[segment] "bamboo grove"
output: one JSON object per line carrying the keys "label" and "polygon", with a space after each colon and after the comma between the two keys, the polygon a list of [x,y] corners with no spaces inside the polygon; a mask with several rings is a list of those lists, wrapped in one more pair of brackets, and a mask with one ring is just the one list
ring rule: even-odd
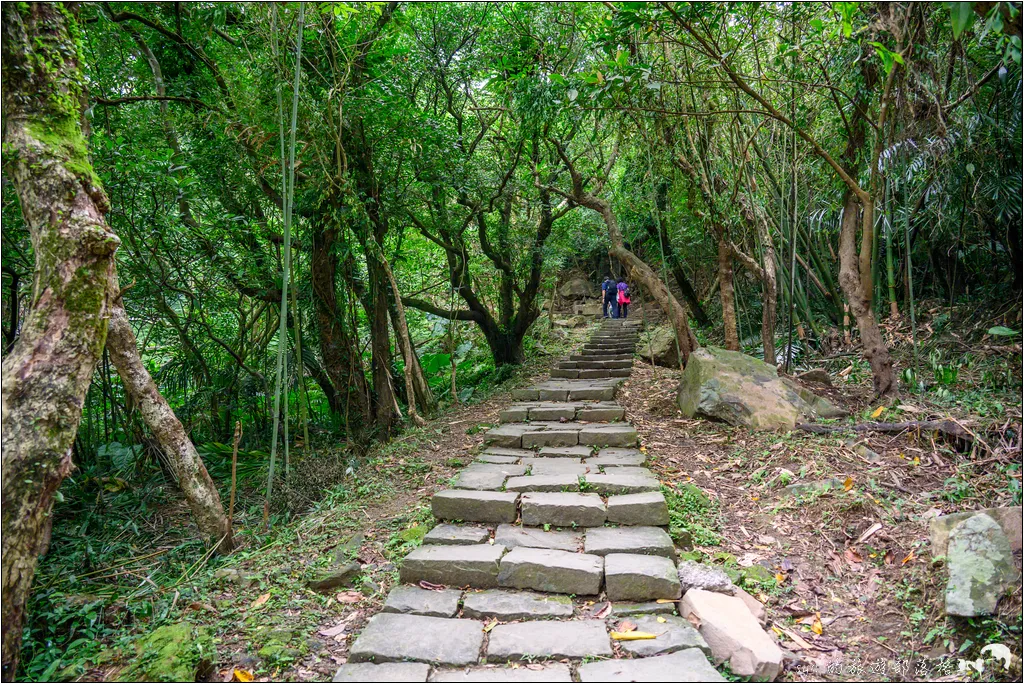
{"label": "bamboo grove", "polygon": [[[1006,300],[1021,292],[1021,13],[1016,3],[151,3],[103,2],[69,6],[5,5],[3,230],[4,468],[8,469],[9,374],[19,367],[41,321],[50,251],[31,163],[24,150],[43,150],[81,181],[109,233],[107,261],[91,283],[110,332],[84,330],[76,383],[63,389],[83,410],[67,440],[75,465],[133,457],[134,449],[156,450],[179,483],[194,476],[196,492],[216,489],[202,463],[222,460],[239,428],[244,452],[265,460],[268,502],[275,482],[287,477],[295,452],[312,459],[323,444],[358,451],[507,376],[534,351],[561,271],[622,272],[671,324],[683,358],[702,343],[724,345],[788,367],[794,355],[854,345],[870,366],[875,394],[897,393],[914,367],[894,365],[886,322],[916,318],[919,301]],[[216,515],[203,530],[229,548],[231,531]],[[194,511],[223,505],[193,493]]]}

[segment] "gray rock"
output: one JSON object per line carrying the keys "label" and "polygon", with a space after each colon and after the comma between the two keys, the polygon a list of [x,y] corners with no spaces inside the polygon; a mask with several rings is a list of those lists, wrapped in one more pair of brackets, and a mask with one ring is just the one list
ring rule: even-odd
{"label": "gray rock", "polygon": [[569,596],[556,594],[542,594],[526,591],[513,591],[496,589],[479,592],[468,592],[464,599],[463,615],[468,618],[483,619],[497,618],[501,622],[545,618],[571,618],[573,614],[573,605]]}
{"label": "gray rock", "polygon": [[645,493],[609,496],[607,500],[607,516],[608,522],[624,525],[640,525],[663,526],[668,525],[670,521],[667,503],[661,491],[650,491]]}
{"label": "gray rock", "polygon": [[727,574],[721,569],[715,566],[703,564],[687,560],[683,560],[678,563],[678,575],[681,587],[681,591],[685,594],[688,590],[695,588],[715,592],[724,593],[732,595],[736,588]]}
{"label": "gray rock", "polygon": [[352,663],[343,665],[339,668],[332,681],[357,683],[364,682],[426,682],[430,671],[430,665],[423,663],[404,663],[396,662],[379,664],[367,663]]}
{"label": "gray rock", "polygon": [[484,453],[475,458],[477,463],[492,464],[514,464],[518,463],[520,459],[514,456],[507,456]]}
{"label": "gray rock", "polygon": [[615,495],[640,493],[660,490],[660,483],[656,478],[639,475],[623,474],[616,472],[622,468],[614,468],[603,474],[591,473],[585,476],[584,481],[589,489],[602,495]]}
{"label": "gray rock", "polygon": [[602,527],[589,528],[586,532],[583,552],[603,556],[614,553],[627,553],[663,556],[669,558],[675,558],[675,552],[672,540],[666,532],[659,527],[643,526],[631,526],[618,528]]}
{"label": "gray rock", "polygon": [[636,603],[620,602],[612,604],[611,616],[616,618],[637,615],[670,615],[675,613],[675,605],[670,602],[663,603],[651,602]]}
{"label": "gray rock", "polygon": [[637,432],[632,426],[623,424],[591,426],[578,431],[579,444],[606,447],[628,447],[635,446],[638,440]]}
{"label": "gray rock", "polygon": [[578,409],[578,404],[539,404],[529,409],[529,420],[546,421],[573,420],[576,416]]}
{"label": "gray rock", "polygon": [[592,450],[589,446],[556,447],[555,446],[541,448],[538,455],[543,458],[559,457],[560,458],[571,458],[576,460],[587,457],[591,454]]}
{"label": "gray rock", "polygon": [[517,547],[539,548],[560,550],[574,552],[578,550],[582,541],[582,535],[569,531],[546,531],[540,528],[525,527],[503,524],[498,526],[495,533],[495,544],[499,544],[511,549]]}
{"label": "gray rock", "polygon": [[485,543],[490,538],[490,532],[487,528],[449,524],[439,524],[426,534],[423,540],[423,545],[472,545]]}
{"label": "gray rock", "polygon": [[975,511],[965,511],[937,517],[930,520],[929,527],[932,557],[938,557],[946,555],[950,534],[954,528],[974,515],[981,514],[987,515],[997,522],[1002,529],[1014,552],[1020,552],[1022,548],[1024,517],[1021,506],[988,508]]}
{"label": "gray rock", "polygon": [[502,423],[511,423],[528,421],[529,413],[527,408],[520,406],[512,406],[499,412],[499,421]]}
{"label": "gray rock", "polygon": [[687,417],[702,417],[723,421],[729,424],[757,429],[793,429],[796,422],[813,417],[832,417],[843,414],[826,401],[785,378],[780,378],[775,367],[742,353],[713,347],[703,347],[693,351],[680,380],[678,402],[682,413]]}
{"label": "gray rock", "polygon": [[619,659],[585,663],[578,670],[580,681],[586,684],[600,682],[722,682],[726,681],[710,663],[699,649],[686,649],[675,653],[640,659]]}
{"label": "gray rock", "polygon": [[640,342],[638,352],[641,359],[648,363],[652,362],[656,365],[672,368],[677,370],[682,366],[679,362],[678,346],[676,340],[676,336],[672,328],[668,326],[659,326],[650,330],[645,339]]}
{"label": "gray rock", "polygon": [[527,470],[526,465],[503,463],[498,464],[474,463],[466,467],[462,472],[470,471],[484,473],[494,473],[503,475],[507,477],[520,476],[526,474]]}
{"label": "gray rock", "polygon": [[1011,546],[999,524],[988,515],[979,514],[971,517],[953,529],[949,537],[947,556],[949,576],[945,597],[946,613],[959,616],[977,616],[994,614],[999,600],[1005,593],[1009,584],[1017,579],[1019,574],[1014,564]]}
{"label": "gray rock", "polygon": [[516,547],[502,558],[498,579],[498,585],[505,588],[526,589],[556,593],[583,595],[594,595],[600,591],[604,565],[602,557],[558,550]]}
{"label": "gray rock", "polygon": [[529,457],[534,455],[534,451],[518,448],[488,447],[482,452],[482,455],[488,455],[509,456],[517,458]]}
{"label": "gray rock", "polygon": [[585,461],[589,465],[597,465],[603,467],[631,467],[640,466],[646,461],[646,456],[637,449],[608,448],[600,450],[596,457],[590,458]]}
{"label": "gray rock", "polygon": [[843,486],[843,480],[836,478],[830,478],[817,481],[795,483],[787,486],[782,491],[782,495],[799,496],[813,493],[826,492],[832,490],[842,490]]}
{"label": "gray rock", "polygon": [[717,663],[728,661],[732,674],[768,681],[774,680],[781,672],[783,655],[775,641],[763,630],[741,599],[724,594],[696,589],[690,589],[679,604],[681,617],[689,621],[696,620],[699,632],[709,646]]}
{"label": "gray rock", "polygon": [[521,424],[504,424],[488,430],[484,437],[484,443],[489,446],[511,448],[518,448],[522,446],[522,437],[524,433],[528,431],[529,427]]}
{"label": "gray rock", "polygon": [[578,478],[583,475],[590,472],[590,467],[580,463],[574,459],[556,458],[539,458],[535,459],[528,459],[531,463],[531,475],[537,476],[546,475],[571,475]]}
{"label": "gray rock", "polygon": [[519,493],[461,490],[447,490],[437,493],[431,498],[433,516],[441,520],[459,520],[471,522],[490,522],[494,523],[513,522],[518,518],[517,504],[519,497]]}
{"label": "gray rock", "polygon": [[400,578],[403,583],[415,584],[423,580],[436,584],[442,584],[454,586],[471,586],[479,588],[491,588],[496,586],[499,569],[499,562],[505,550],[500,544],[483,544],[472,546],[421,546],[413,551],[403,560],[400,572]]}
{"label": "gray rock", "polygon": [[307,586],[314,591],[322,592],[326,592],[349,585],[361,572],[361,565],[355,561],[351,561],[339,566],[333,567],[323,572],[316,577],[307,581]]}
{"label": "gray rock", "polygon": [[734,587],[733,594],[737,598],[741,599],[761,626],[764,627],[767,620],[767,614],[764,604],[744,590],[738,587]]}
{"label": "gray rock", "polygon": [[429,590],[414,586],[401,585],[394,588],[388,595],[382,608],[382,612],[389,613],[400,613],[448,618],[453,617],[458,610],[459,601],[462,594],[461,590]]}
{"label": "gray rock", "polygon": [[577,414],[578,420],[593,422],[608,422],[620,420],[624,419],[624,408],[612,406],[602,407],[596,407],[581,409]]}
{"label": "gray rock", "polygon": [[647,601],[659,599],[677,599],[680,595],[680,587],[675,565],[669,558],[636,554],[610,554],[605,557],[605,580],[607,597],[611,601]]}
{"label": "gray rock", "polygon": [[451,486],[457,489],[478,490],[500,490],[504,484],[507,476],[500,471],[496,471],[477,469],[470,467],[462,470],[453,482]]}
{"label": "gray rock", "polygon": [[501,662],[535,658],[552,659],[595,657],[611,657],[613,653],[604,622],[599,620],[561,622],[545,621],[499,625],[491,630],[486,658],[490,662]]}
{"label": "gray rock", "polygon": [[625,641],[620,644],[624,650],[638,657],[646,657],[675,652],[690,648],[696,648],[703,652],[705,656],[711,656],[711,649],[697,630],[685,619],[675,616],[657,616],[649,615],[637,617],[631,620],[636,626],[636,631],[657,634],[657,638],[649,640]]}
{"label": "gray rock", "polygon": [[534,474],[526,476],[510,478],[505,485],[507,491],[532,492],[546,492],[579,491],[579,476],[572,474]]}
{"label": "gray rock", "polygon": [[796,376],[797,379],[803,382],[815,383],[830,386],[832,385],[831,379],[828,373],[822,369],[813,369],[808,371],[801,373]]}
{"label": "gray rock", "polygon": [[437,665],[465,666],[478,662],[484,634],[482,624],[473,620],[436,618],[431,617],[386,613],[380,613],[371,618],[350,649],[349,660],[354,663],[371,661],[376,663],[411,661],[422,662]]}
{"label": "gray rock", "polygon": [[565,493],[529,493],[521,495],[522,525],[531,526],[542,526],[546,524],[558,527],[596,527],[604,524],[606,516],[605,505],[597,494]]}
{"label": "gray rock", "polygon": [[576,445],[578,442],[579,431],[575,430],[557,430],[547,429],[547,430],[527,432],[522,435],[522,445],[527,448],[548,446],[563,447]]}
{"label": "gray rock", "polygon": [[430,682],[479,682],[483,683],[518,682],[572,682],[569,666],[561,663],[547,663],[543,665],[533,664],[529,667],[489,667],[485,666],[456,670],[438,670],[430,678]]}

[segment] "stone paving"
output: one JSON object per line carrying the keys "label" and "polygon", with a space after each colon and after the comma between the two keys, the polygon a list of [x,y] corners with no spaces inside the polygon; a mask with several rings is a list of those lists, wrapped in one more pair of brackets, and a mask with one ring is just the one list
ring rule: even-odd
{"label": "stone paving", "polygon": [[[614,399],[617,387],[630,372],[639,327],[631,321],[606,320],[579,353],[557,363],[548,380],[514,393],[515,402],[500,412],[500,424],[485,434],[483,450],[430,502],[437,524],[400,565],[400,584],[387,596],[382,612],[372,617],[350,649],[349,662],[340,668],[334,681],[502,682],[725,681],[708,660],[712,650],[691,623],[675,613],[682,594],[675,547],[667,532],[669,511],[658,480],[646,466],[636,432]],[[614,641],[610,634],[624,617],[657,638],[638,641]],[[595,615],[594,603],[610,608]]]}

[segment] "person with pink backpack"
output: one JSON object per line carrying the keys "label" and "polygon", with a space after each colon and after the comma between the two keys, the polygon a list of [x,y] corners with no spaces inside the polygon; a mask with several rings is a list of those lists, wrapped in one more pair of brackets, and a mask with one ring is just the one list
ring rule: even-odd
{"label": "person with pink backpack", "polygon": [[616,318],[627,318],[628,314],[628,305],[630,304],[629,287],[624,278],[620,278],[616,287],[617,291],[618,315]]}

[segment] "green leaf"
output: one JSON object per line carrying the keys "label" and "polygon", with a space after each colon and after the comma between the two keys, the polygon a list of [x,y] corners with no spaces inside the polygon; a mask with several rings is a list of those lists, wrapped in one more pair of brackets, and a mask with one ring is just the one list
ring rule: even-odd
{"label": "green leaf", "polygon": [[991,328],[987,331],[989,335],[1012,337],[1020,335],[1020,331],[1016,331],[1004,326],[996,326]]}
{"label": "green leaf", "polygon": [[959,39],[962,34],[972,26],[975,16],[971,2],[948,2],[954,38]]}

